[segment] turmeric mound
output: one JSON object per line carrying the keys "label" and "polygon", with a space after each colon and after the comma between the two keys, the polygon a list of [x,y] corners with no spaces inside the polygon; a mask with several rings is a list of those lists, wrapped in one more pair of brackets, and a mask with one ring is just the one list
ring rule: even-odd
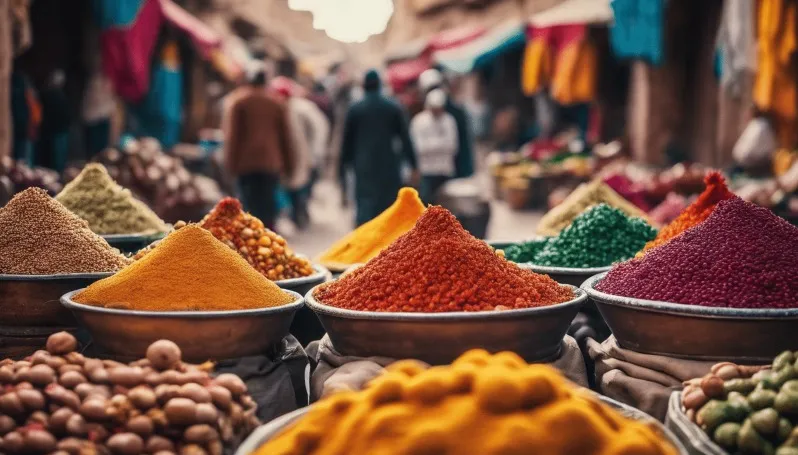
{"label": "turmeric mound", "polygon": [[705,189],[694,202],[690,205],[672,222],[660,230],[657,236],[651,241],[646,244],[642,251],[637,254],[637,257],[641,257],[646,251],[666,243],[686,230],[691,228],[705,221],[714,211],[719,202],[732,198],[734,195],[728,188],[722,175],[716,171],[708,173],[705,177]]}
{"label": "turmeric mound", "polygon": [[543,365],[529,365],[514,353],[504,352],[492,356],[483,350],[473,350],[466,353],[449,366],[424,369],[415,361],[401,361],[389,366],[385,374],[373,380],[364,391],[356,392],[341,392],[319,402],[295,425],[258,449],[256,455],[312,454],[317,455],[362,454],[368,453],[413,455],[430,454],[546,454],[550,455],[677,454],[677,450],[645,423],[630,420],[602,403],[589,391],[576,388],[551,367]]}
{"label": "turmeric mound", "polygon": [[599,178],[589,183],[580,185],[562,202],[544,215],[539,222],[537,229],[537,234],[543,236],[555,236],[572,223],[574,219],[590,207],[602,203],[621,210],[628,216],[641,218],[652,224],[643,211],[617,193]]}
{"label": "turmeric mound", "polygon": [[94,283],[73,297],[76,302],[102,307],[145,311],[215,311],[251,309],[280,306],[291,302],[295,299],[259,273],[234,251],[218,240],[208,231],[196,225],[188,225],[172,233],[162,240],[157,247],[140,259],[114,275]]}
{"label": "turmeric mound", "polygon": [[375,218],[359,227],[349,234],[338,241],[318,257],[317,262],[333,270],[342,270],[352,265],[364,263],[375,257],[386,247],[399,237],[410,230],[424,211],[425,207],[415,189],[405,187],[400,190],[396,201],[387,209]]}

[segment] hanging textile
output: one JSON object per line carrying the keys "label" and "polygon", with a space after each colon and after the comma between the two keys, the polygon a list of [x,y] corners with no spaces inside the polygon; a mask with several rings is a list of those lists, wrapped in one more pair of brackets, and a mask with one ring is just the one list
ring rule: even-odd
{"label": "hanging textile", "polygon": [[758,12],[758,52],[757,71],[754,84],[753,96],[756,106],[761,110],[769,113],[780,145],[787,148],[794,147],[798,142],[796,135],[798,120],[798,77],[791,61],[798,49],[798,5],[795,1],[785,0],[760,0]]}
{"label": "hanging textile", "polygon": [[457,45],[442,49],[435,50],[432,54],[432,60],[447,70],[457,73],[464,74],[488,65],[497,57],[515,49],[519,49],[524,45],[525,39],[524,29],[516,20],[510,20],[486,33],[461,42]]}
{"label": "hanging textile", "polygon": [[719,58],[721,85],[735,97],[741,96],[743,88],[742,81],[745,74],[754,72],[756,68],[755,13],[755,0],[725,0],[718,35],[717,45]]}
{"label": "hanging textile", "polygon": [[176,41],[172,41],[165,44],[161,52],[161,61],[153,68],[151,87],[143,101],[131,109],[131,113],[135,116],[137,122],[134,133],[140,136],[149,136],[158,139],[164,148],[170,148],[179,142],[182,108],[182,73],[179,53]]}
{"label": "hanging textile", "polygon": [[614,22],[610,29],[610,42],[614,53],[620,58],[643,59],[655,65],[661,64],[663,59],[663,27],[665,8],[665,0],[612,0],[611,6],[613,11]]}
{"label": "hanging textile", "polygon": [[[139,102],[149,90],[150,63],[163,19],[163,14],[158,0],[96,0],[94,4],[98,23],[105,26],[101,34],[101,45],[103,68],[106,74],[112,82],[115,91],[124,99],[131,102]],[[135,6],[139,7],[136,11]]]}

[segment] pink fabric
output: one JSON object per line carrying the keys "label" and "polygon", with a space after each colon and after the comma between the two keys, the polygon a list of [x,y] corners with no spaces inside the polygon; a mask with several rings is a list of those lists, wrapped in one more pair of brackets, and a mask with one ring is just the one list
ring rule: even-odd
{"label": "pink fabric", "polygon": [[150,76],[150,63],[163,19],[162,11],[158,0],[147,0],[133,23],[127,29],[113,28],[103,31],[101,35],[101,50],[104,71],[112,82],[115,92],[124,99],[131,102],[140,101],[149,90]]}
{"label": "pink fabric", "polygon": [[484,27],[460,27],[458,28],[450,29],[440,33],[431,38],[425,52],[431,52],[450,49],[470,42],[488,32]]}
{"label": "pink fabric", "polygon": [[181,30],[189,36],[202,55],[207,59],[210,55],[212,50],[221,46],[222,40],[220,36],[211,28],[171,0],[159,0],[164,17],[169,24]]}
{"label": "pink fabric", "polygon": [[586,36],[587,32],[587,28],[585,24],[568,24],[566,25],[559,25],[548,27],[532,27],[531,25],[527,27],[527,38],[529,41],[537,39],[542,39],[546,41],[551,49],[553,54],[556,55],[565,47],[571,43],[583,40]]}
{"label": "pink fabric", "polygon": [[388,66],[387,71],[387,76],[388,82],[395,92],[401,92],[407,84],[417,79],[425,70],[430,68],[430,60],[426,54],[418,58],[396,62]]}

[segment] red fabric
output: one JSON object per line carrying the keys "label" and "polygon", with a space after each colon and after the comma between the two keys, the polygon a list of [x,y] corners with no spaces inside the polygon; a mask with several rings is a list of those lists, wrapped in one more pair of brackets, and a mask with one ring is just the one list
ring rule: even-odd
{"label": "red fabric", "polygon": [[396,62],[387,67],[387,76],[388,82],[396,93],[400,92],[410,83],[415,80],[426,70],[430,68],[430,59],[425,55],[418,58]]}
{"label": "red fabric", "polygon": [[620,174],[615,174],[604,178],[603,181],[620,195],[642,210],[646,212],[650,211],[652,208],[646,197],[646,192],[644,187],[642,184],[634,182],[624,175]]}
{"label": "red fabric", "polygon": [[570,24],[566,25],[559,25],[548,27],[532,27],[531,25],[527,27],[527,40],[541,39],[546,41],[553,55],[557,55],[563,48],[572,43],[583,40],[586,36],[587,32],[587,28],[585,24]]}
{"label": "red fabric", "polygon": [[269,83],[269,89],[276,93],[288,98],[294,95],[296,91],[295,83],[291,80],[283,76],[279,76],[272,79]]}
{"label": "red fabric", "polygon": [[188,34],[204,58],[208,58],[212,50],[217,48],[221,45],[222,41],[221,37],[211,28],[171,0],[159,0],[165,19],[173,26]]}
{"label": "red fabric", "polygon": [[112,82],[115,92],[124,99],[131,102],[140,101],[149,90],[150,74],[150,63],[163,19],[163,14],[158,0],[147,0],[133,23],[126,29],[113,28],[103,31],[101,35],[101,47],[103,67],[106,74]]}
{"label": "red fabric", "polygon": [[431,38],[425,52],[431,52],[449,49],[466,44],[483,35],[488,31],[483,27],[459,27],[439,33]]}

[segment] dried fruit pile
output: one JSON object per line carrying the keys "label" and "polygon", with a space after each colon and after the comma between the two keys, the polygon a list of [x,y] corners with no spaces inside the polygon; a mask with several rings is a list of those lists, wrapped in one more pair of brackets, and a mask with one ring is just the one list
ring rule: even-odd
{"label": "dried fruit pile", "polygon": [[517,262],[529,262],[537,265],[555,267],[584,268],[609,266],[614,263],[632,258],[644,245],[656,235],[656,230],[643,219],[628,216],[622,211],[603,203],[592,207],[581,214],[557,236],[544,240],[535,240],[529,245],[523,244],[506,249],[507,259]]}
{"label": "dried fruit pile", "polygon": [[676,455],[676,449],[648,424],[631,420],[600,402],[592,392],[576,388],[555,369],[546,365],[530,365],[514,353],[504,352],[492,356],[483,350],[472,350],[464,354],[452,364],[426,369],[416,361],[400,361],[388,366],[386,372],[369,383],[364,390],[340,392],[313,405],[308,413],[290,428],[273,438],[256,451],[255,455],[294,455],[402,454],[407,455],[453,454],[509,455],[514,454],[578,455]]}
{"label": "dried fruit pile", "polygon": [[12,274],[35,275],[110,272],[117,271],[131,262],[96,234],[91,231],[87,223],[69,211],[61,204],[47,195],[45,190],[37,188],[30,188],[19,193],[5,206],[0,209],[0,274]]}
{"label": "dried fruit pile", "polygon": [[127,365],[114,361],[86,358],[76,351],[77,343],[72,335],[62,332],[53,335],[47,340],[46,350],[39,351],[23,361],[0,360],[0,453],[11,455],[20,454],[175,454],[202,454],[221,455],[224,449],[235,446],[260,423],[255,415],[257,405],[247,393],[246,385],[238,376],[227,374],[211,377],[206,366],[187,365],[181,361],[181,352],[174,343],[163,340],[154,343],[149,347],[146,358]]}
{"label": "dried fruit pile", "polygon": [[263,275],[274,281],[308,276],[314,273],[313,265],[306,259],[295,255],[293,251],[287,246],[284,238],[265,227],[261,221],[243,210],[241,203],[236,199],[228,197],[219,202],[213,210],[201,221],[200,225],[211,232],[215,237],[237,252]]}
{"label": "dried fruit pile", "polygon": [[475,238],[465,230],[450,212],[438,205],[427,209],[413,228],[363,266],[336,281],[318,289],[315,296],[321,302],[328,305],[362,311],[403,312],[434,312],[485,311],[526,308],[553,305],[573,299],[573,291],[559,284],[546,275],[541,275],[523,269],[505,259],[484,242]]}
{"label": "dried fruit pile", "polygon": [[775,358],[770,369],[755,371],[756,367],[742,367],[728,363],[719,364],[713,367],[711,375],[687,384],[683,394],[683,402],[688,416],[708,434],[714,442],[730,453],[792,455],[798,454],[798,353],[786,351]]}
{"label": "dried fruit pile", "polygon": [[611,294],[635,298],[704,306],[739,308],[798,308],[798,254],[798,229],[766,209],[734,197],[720,202],[707,220],[656,248],[649,250],[644,256],[616,265],[597,286],[597,290]]}

